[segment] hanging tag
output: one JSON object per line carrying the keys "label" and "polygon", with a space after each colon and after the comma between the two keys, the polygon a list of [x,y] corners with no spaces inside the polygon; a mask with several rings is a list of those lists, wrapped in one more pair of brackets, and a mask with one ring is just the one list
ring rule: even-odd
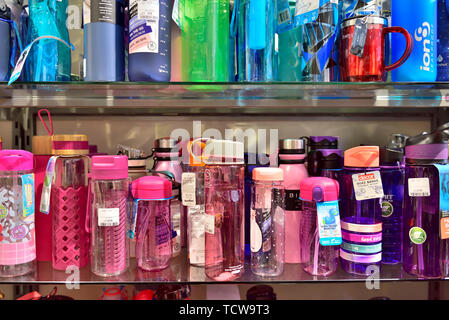
{"label": "hanging tag", "polygon": [[141,199],[134,199],[132,209],[129,215],[129,224],[128,222],[129,228],[127,234],[129,239],[134,239],[135,237],[136,226],[137,220],[137,214],[138,204]]}
{"label": "hanging tag", "polygon": [[183,173],[182,176],[182,185],[181,189],[182,193],[182,204],[185,206],[196,206],[196,177],[195,173]]}
{"label": "hanging tag", "polygon": [[51,36],[42,36],[37,38],[28,45],[22,52],[14,69],[8,82],[8,85],[10,85],[20,77],[23,67],[31,49],[34,44],[41,40],[46,39],[53,39],[61,42],[67,46],[72,50],[75,50],[74,46],[57,37]]}
{"label": "hanging tag", "polygon": [[34,174],[28,174],[21,176],[22,184],[23,206],[23,217],[27,217],[34,214],[35,212],[35,201]]}
{"label": "hanging tag", "polygon": [[181,21],[179,17],[179,0],[175,0],[173,6],[172,13],[172,17],[173,21],[177,24],[180,29],[182,30],[181,25]]}
{"label": "hanging tag", "polygon": [[352,175],[353,184],[355,196],[357,201],[367,200],[371,199],[382,198],[385,196],[384,195],[381,177],[379,171],[374,171],[372,172],[356,174]]}
{"label": "hanging tag", "polygon": [[449,187],[448,183],[449,179],[449,165],[441,165],[435,164],[434,166],[436,167],[439,173],[439,187],[440,197],[439,195],[440,200],[439,204],[440,224],[440,239],[444,240],[445,239],[449,239]]}
{"label": "hanging tag", "polygon": [[331,246],[340,245],[342,242],[341,226],[340,223],[339,206],[338,201],[329,201],[327,202],[317,202],[317,211],[319,232],[320,244],[323,246]]}
{"label": "hanging tag", "polygon": [[58,156],[52,156],[49,161],[47,165],[45,178],[44,180],[41,199],[40,211],[45,214],[49,213],[50,200],[51,192],[51,187],[53,180],[55,165],[56,159],[57,161]]}
{"label": "hanging tag", "polygon": [[360,19],[359,17],[356,21],[355,25],[350,53],[359,57],[363,57],[367,34],[367,27],[365,19]]}
{"label": "hanging tag", "polygon": [[288,0],[277,0],[278,17],[277,18],[277,33],[282,33],[287,31],[293,28],[292,17],[290,8]]}
{"label": "hanging tag", "polygon": [[408,182],[408,193],[410,197],[427,197],[431,195],[430,190],[430,185],[429,178],[409,178],[407,184]]}
{"label": "hanging tag", "polygon": [[215,215],[213,215],[205,214],[204,219],[204,224],[205,232],[213,235],[215,232]]}
{"label": "hanging tag", "polygon": [[119,226],[120,224],[120,209],[118,208],[99,208],[98,211],[98,226],[103,227],[112,227]]}

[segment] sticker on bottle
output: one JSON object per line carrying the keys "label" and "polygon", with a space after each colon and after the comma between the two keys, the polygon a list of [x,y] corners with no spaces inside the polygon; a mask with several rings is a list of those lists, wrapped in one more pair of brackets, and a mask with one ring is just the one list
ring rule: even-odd
{"label": "sticker on bottle", "polygon": [[302,201],[300,198],[300,190],[285,190],[285,210],[288,211],[301,211],[302,209]]}
{"label": "sticker on bottle", "polygon": [[129,211],[128,220],[128,228],[127,235],[129,239],[134,239],[136,235],[136,234],[137,214],[139,201],[141,201],[141,199],[134,199],[133,203],[132,204],[132,210]]}
{"label": "sticker on bottle", "polygon": [[188,217],[189,237],[190,241],[189,246],[189,259],[191,264],[204,264],[205,260],[205,231],[204,222],[205,216],[204,209],[204,205],[197,205],[188,207]]}
{"label": "sticker on bottle", "polygon": [[99,208],[98,211],[98,226],[103,227],[112,227],[119,226],[120,224],[120,209],[118,208]]}
{"label": "sticker on bottle", "polygon": [[439,173],[439,192],[440,196],[439,196],[440,232],[440,239],[444,240],[445,239],[449,239],[449,165],[441,165],[435,164],[434,166],[436,167]]}
{"label": "sticker on bottle", "polygon": [[329,201],[327,202],[317,202],[317,209],[319,234],[320,244],[323,246],[331,246],[340,245],[342,242],[342,237],[340,220],[339,209],[338,201]]}
{"label": "sticker on bottle", "polygon": [[216,216],[214,215],[205,214],[204,220],[204,224],[205,232],[213,235],[215,232],[215,222]]}
{"label": "sticker on bottle", "polygon": [[255,253],[259,252],[261,250],[262,246],[262,232],[258,224],[257,224],[255,216],[256,214],[255,210],[251,210],[250,225],[250,243],[251,251]]}
{"label": "sticker on bottle", "polygon": [[431,195],[430,190],[430,185],[429,178],[409,178],[408,181],[408,195],[411,197],[427,197]]}
{"label": "sticker on bottle", "polygon": [[424,243],[426,241],[427,237],[425,230],[419,227],[414,227],[410,229],[409,233],[409,237],[412,242],[419,245]]}
{"label": "sticker on bottle", "polygon": [[277,27],[277,33],[281,33],[285,32],[289,30],[293,27],[291,12],[288,0],[277,0],[278,15],[277,22],[278,20]]}
{"label": "sticker on bottle", "polygon": [[59,156],[52,156],[49,160],[49,161],[46,168],[46,172],[43,184],[42,194],[41,197],[40,212],[47,214],[49,213],[50,200],[51,192],[51,187],[53,180],[54,173],[55,163],[58,157]]}
{"label": "sticker on bottle", "polygon": [[299,24],[300,25],[307,23],[313,22],[317,19],[321,0],[305,0],[303,1],[298,1],[296,2],[295,13],[295,23]]}
{"label": "sticker on bottle", "polygon": [[392,203],[393,199],[393,195],[385,195],[382,202],[382,216],[383,218],[387,218],[393,215],[394,211],[394,208]]}
{"label": "sticker on bottle", "polygon": [[173,5],[172,14],[172,18],[174,22],[175,22],[178,26],[182,31],[180,16],[179,18],[179,0],[175,0]]}
{"label": "sticker on bottle", "polygon": [[23,209],[23,217],[27,217],[33,215],[35,212],[35,195],[34,178],[34,174],[27,174],[21,176],[22,184]]}
{"label": "sticker on bottle", "polygon": [[380,173],[379,171],[370,172],[357,174],[352,175],[353,184],[355,196],[357,201],[369,200],[370,199],[383,198],[384,196],[383,188]]}
{"label": "sticker on bottle", "polygon": [[196,174],[194,173],[183,173],[182,176],[182,185],[181,189],[182,193],[182,204],[185,206],[196,206]]}
{"label": "sticker on bottle", "polygon": [[130,18],[129,23],[129,54],[140,53],[159,53],[159,0],[130,0],[129,6],[130,10],[129,14]]}

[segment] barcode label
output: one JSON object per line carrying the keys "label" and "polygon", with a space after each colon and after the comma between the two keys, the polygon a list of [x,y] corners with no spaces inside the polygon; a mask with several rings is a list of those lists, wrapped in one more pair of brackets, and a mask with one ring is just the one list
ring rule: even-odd
{"label": "barcode label", "polygon": [[426,197],[430,196],[430,185],[429,178],[412,178],[408,179],[408,193],[410,197]]}
{"label": "barcode label", "polygon": [[290,9],[288,8],[284,10],[280,12],[279,11],[278,18],[278,24],[282,24],[291,20],[291,18]]}
{"label": "barcode label", "polygon": [[147,21],[147,24],[152,22],[153,23],[158,23],[159,21],[159,0],[138,0],[137,5],[138,3],[138,9],[137,13],[138,17],[138,20],[142,19]]}
{"label": "barcode label", "polygon": [[120,224],[120,212],[119,208],[99,208],[98,211],[98,226],[103,227],[112,227],[119,226]]}

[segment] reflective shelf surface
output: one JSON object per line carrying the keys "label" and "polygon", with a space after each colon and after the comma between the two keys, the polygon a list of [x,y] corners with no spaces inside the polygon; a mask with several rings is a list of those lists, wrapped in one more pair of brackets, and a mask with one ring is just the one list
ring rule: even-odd
{"label": "reflective shelf surface", "polygon": [[381,281],[407,281],[424,280],[408,274],[403,270],[401,265],[381,265],[380,274],[372,274],[370,278],[366,276],[357,276],[349,274],[344,271],[339,267],[336,273],[328,277],[320,277],[312,276],[304,272],[300,264],[286,264],[284,272],[280,277],[261,277],[257,276],[252,273],[248,261],[245,265],[245,274],[239,279],[228,282],[217,282],[208,278],[205,274],[204,268],[199,267],[189,266],[187,261],[185,251],[181,255],[173,259],[169,268],[159,272],[148,272],[138,269],[136,265],[135,259],[130,259],[130,267],[127,272],[119,276],[106,278],[97,276],[90,272],[90,267],[85,267],[79,270],[79,278],[77,271],[70,270],[66,272],[53,270],[51,266],[51,262],[41,262],[37,263],[36,272],[25,276],[12,278],[0,278],[0,284],[62,284],[75,281],[81,284],[102,284],[106,283],[123,284],[150,283],[179,283],[202,284],[233,283],[303,283],[360,282],[369,281],[377,279]]}

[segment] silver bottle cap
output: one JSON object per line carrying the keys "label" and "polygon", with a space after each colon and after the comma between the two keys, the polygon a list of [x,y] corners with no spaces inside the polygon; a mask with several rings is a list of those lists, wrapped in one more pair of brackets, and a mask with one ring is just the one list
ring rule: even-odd
{"label": "silver bottle cap", "polygon": [[154,143],[154,148],[157,149],[173,149],[178,147],[177,145],[179,142],[179,140],[165,137],[166,138],[160,138],[155,140]]}
{"label": "silver bottle cap", "polygon": [[281,139],[279,142],[279,149],[282,150],[304,150],[305,152],[305,140],[303,139]]}

